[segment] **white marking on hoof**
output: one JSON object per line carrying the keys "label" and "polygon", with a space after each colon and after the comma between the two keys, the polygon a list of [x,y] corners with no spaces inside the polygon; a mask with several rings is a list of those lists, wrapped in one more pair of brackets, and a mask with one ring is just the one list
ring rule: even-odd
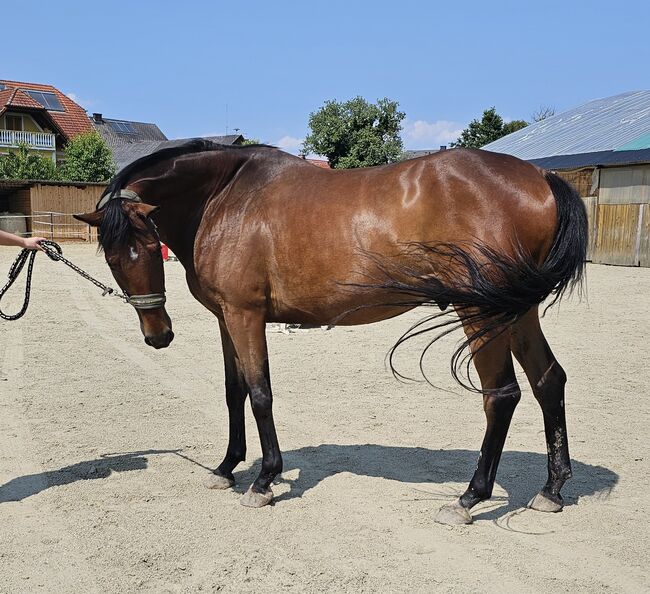
{"label": "white marking on hoof", "polygon": [[529,502],[527,507],[538,511],[545,512],[558,512],[562,510],[563,506],[561,503],[558,503],[548,498],[541,493],[539,493]]}
{"label": "white marking on hoof", "polygon": [[273,494],[270,488],[264,493],[253,492],[252,485],[241,498],[240,501],[241,505],[254,508],[259,508],[269,504],[273,498]]}
{"label": "white marking on hoof", "polygon": [[211,472],[203,478],[203,484],[207,489],[223,490],[227,489],[231,487],[235,484],[235,481]]}
{"label": "white marking on hoof", "polygon": [[464,525],[471,524],[473,521],[471,516],[468,510],[462,506],[459,499],[452,504],[446,505],[441,508],[434,519],[437,523],[448,525]]}

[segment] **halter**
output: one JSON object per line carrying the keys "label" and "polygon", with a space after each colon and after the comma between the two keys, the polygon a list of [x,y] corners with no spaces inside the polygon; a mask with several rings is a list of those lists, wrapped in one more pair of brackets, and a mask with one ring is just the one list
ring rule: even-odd
{"label": "halter", "polygon": [[[165,292],[159,293],[140,295],[124,295],[126,301],[136,309],[143,310],[155,309],[163,306],[166,302]],[[127,189],[122,189],[116,194],[110,194],[103,197],[97,205],[96,210],[99,210],[108,204],[109,201],[115,199],[125,199],[137,202],[144,202],[137,193]]]}

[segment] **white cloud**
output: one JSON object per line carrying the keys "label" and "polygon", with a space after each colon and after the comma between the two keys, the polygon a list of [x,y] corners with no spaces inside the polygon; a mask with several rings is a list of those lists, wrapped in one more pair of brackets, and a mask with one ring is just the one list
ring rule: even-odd
{"label": "white cloud", "polygon": [[74,93],[70,92],[71,93],[65,93],[67,97],[68,97],[73,101],[85,109],[89,108],[96,103],[94,100],[84,99],[80,97]]}
{"label": "white cloud", "polygon": [[273,145],[288,152],[294,153],[298,153],[302,147],[303,139],[294,137],[289,135],[286,135],[276,141],[271,143]]}
{"label": "white cloud", "polygon": [[433,149],[458,139],[465,126],[456,122],[445,120],[438,120],[433,122],[429,122],[425,120],[418,120],[412,121],[406,120],[402,134],[404,144],[406,149]]}

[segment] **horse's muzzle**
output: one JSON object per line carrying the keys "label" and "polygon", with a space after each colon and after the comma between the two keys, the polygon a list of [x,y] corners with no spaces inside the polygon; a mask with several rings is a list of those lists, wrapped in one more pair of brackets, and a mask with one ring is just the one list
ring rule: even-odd
{"label": "horse's muzzle", "polygon": [[167,348],[174,338],[173,330],[169,329],[164,332],[160,334],[156,335],[149,336],[145,336],[144,340],[146,344],[155,348],[156,349]]}

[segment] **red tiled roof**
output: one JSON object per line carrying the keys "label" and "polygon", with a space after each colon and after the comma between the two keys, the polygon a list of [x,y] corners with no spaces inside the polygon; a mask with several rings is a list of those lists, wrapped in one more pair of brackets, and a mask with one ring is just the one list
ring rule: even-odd
{"label": "red tiled roof", "polygon": [[314,159],[305,159],[310,163],[318,167],[323,168],[330,169],[330,166],[328,161],[326,160]]}
{"label": "red tiled roof", "polygon": [[[49,85],[4,80],[0,80],[0,84],[4,85],[8,88],[0,92],[0,112],[10,105],[17,107],[45,110],[68,139],[82,133],[93,129],[85,110],[64,94],[54,87]],[[65,111],[48,110],[19,89],[33,90],[54,93],[63,107]]]}

